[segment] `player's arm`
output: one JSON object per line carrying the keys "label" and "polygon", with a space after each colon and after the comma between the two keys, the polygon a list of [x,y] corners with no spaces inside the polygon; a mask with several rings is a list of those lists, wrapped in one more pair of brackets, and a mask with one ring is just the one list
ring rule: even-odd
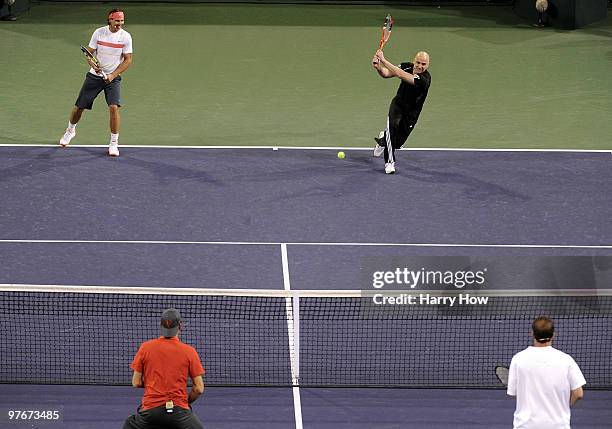
{"label": "player's arm", "polygon": [[573,406],[579,400],[583,399],[584,394],[583,387],[586,383],[586,381],[580,369],[575,361],[571,358],[571,363],[569,367],[569,376],[568,380],[571,391],[570,398],[570,406]]}
{"label": "player's arm", "polygon": [[577,388],[571,391],[570,400],[570,406],[574,406],[576,402],[584,398],[584,393],[582,387]]}
{"label": "player's arm", "polygon": [[386,78],[390,78],[394,77],[390,71],[385,67],[383,66],[377,56],[376,57],[376,54],[372,60],[372,65],[373,67],[381,77]]}
{"label": "player's arm", "polygon": [[385,77],[397,77],[402,80],[412,85],[416,84],[415,83],[415,75],[407,72],[398,67],[387,60],[384,56],[383,52],[379,50],[376,54],[376,59],[377,57],[382,67],[388,71],[389,76],[382,76]]}
{"label": "player's arm", "polygon": [[132,380],[132,386],[135,388],[140,388],[144,387],[143,376],[141,372],[134,371],[133,373]]}
{"label": "player's arm", "polygon": [[107,81],[111,81],[116,77],[121,74],[126,70],[128,69],[132,62],[132,54],[130,53],[128,54],[123,54],[123,60],[119,65],[115,71],[107,76]]}
{"label": "player's arm", "polygon": [[507,388],[506,393],[510,396],[517,396],[517,385],[518,369],[514,357],[512,358],[508,373]]}
{"label": "player's arm", "polygon": [[188,403],[190,404],[197,400],[199,397],[204,391],[204,385],[202,376],[197,376],[192,379],[193,383],[191,390],[189,393],[188,398]]}

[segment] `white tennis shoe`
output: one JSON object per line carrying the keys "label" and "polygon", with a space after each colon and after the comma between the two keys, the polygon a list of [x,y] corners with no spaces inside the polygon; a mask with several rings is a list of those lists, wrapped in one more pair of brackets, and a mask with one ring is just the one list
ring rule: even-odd
{"label": "white tennis shoe", "polygon": [[110,156],[117,157],[119,156],[119,152],[118,143],[115,143],[111,142],[108,149],[108,155]]}
{"label": "white tennis shoe", "polygon": [[374,138],[375,142],[376,140],[376,145],[373,152],[373,156],[376,157],[380,157],[384,152],[384,146],[379,145],[381,141],[384,137],[384,131],[379,132],[379,136]]}
{"label": "white tennis shoe", "polygon": [[70,142],[76,135],[76,131],[71,131],[67,127],[66,131],[59,141],[59,144],[63,147],[64,147],[68,146]]}
{"label": "white tennis shoe", "polygon": [[390,162],[385,164],[385,173],[388,174],[394,174],[395,172],[394,162]]}

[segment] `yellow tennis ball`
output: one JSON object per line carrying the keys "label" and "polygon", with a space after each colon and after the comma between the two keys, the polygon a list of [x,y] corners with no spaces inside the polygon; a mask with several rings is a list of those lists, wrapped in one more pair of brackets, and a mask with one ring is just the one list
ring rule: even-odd
{"label": "yellow tennis ball", "polygon": [[337,157],[340,159],[344,159],[345,157],[345,153],[342,151],[341,151],[337,153]]}

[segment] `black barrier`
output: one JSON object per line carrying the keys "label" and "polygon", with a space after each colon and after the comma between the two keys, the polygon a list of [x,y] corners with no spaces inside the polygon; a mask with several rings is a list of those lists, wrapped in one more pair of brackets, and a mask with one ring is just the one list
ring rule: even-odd
{"label": "black barrier", "polygon": [[30,0],[0,0],[0,19],[3,21],[12,21],[16,20],[16,17],[30,9]]}
{"label": "black barrier", "polygon": [[[229,3],[276,4],[300,4],[345,5],[386,5],[390,6],[413,5],[435,5],[511,5],[514,0],[149,0],[144,3],[214,3],[218,4]],[[47,2],[59,2],[64,3],[68,2],[89,3],[108,3],[104,0],[41,0],[40,3]],[[143,0],[124,0],[120,3],[143,3]]]}
{"label": "black barrier", "polygon": [[547,0],[547,8],[540,17],[535,5],[536,0],[515,0],[514,5],[515,13],[519,16],[526,19],[535,24],[541,18],[544,24],[557,28],[564,29],[574,29],[583,27],[589,24],[603,20],[607,17],[608,5],[608,0]]}

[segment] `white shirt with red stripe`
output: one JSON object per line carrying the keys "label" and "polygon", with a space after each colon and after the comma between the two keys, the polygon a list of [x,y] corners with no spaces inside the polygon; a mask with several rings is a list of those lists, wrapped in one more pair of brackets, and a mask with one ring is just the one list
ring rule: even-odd
{"label": "white shirt with red stripe", "polygon": [[[115,33],[111,32],[108,26],[104,26],[95,30],[89,43],[89,47],[96,50],[96,56],[100,64],[103,71],[107,74],[114,72],[122,61],[122,55],[133,53],[132,46],[132,37],[127,31],[121,29]],[[89,73],[96,74],[92,67]]]}

